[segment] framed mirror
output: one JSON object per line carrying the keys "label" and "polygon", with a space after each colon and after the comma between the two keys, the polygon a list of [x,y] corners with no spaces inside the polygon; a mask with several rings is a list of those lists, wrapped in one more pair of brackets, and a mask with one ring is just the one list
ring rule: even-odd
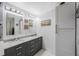
{"label": "framed mirror", "polygon": [[17,35],[18,34],[22,34],[23,28],[23,18],[20,16],[15,15],[15,34]]}
{"label": "framed mirror", "polygon": [[6,35],[14,35],[15,33],[14,24],[15,18],[14,20],[14,15],[7,13],[6,16]]}

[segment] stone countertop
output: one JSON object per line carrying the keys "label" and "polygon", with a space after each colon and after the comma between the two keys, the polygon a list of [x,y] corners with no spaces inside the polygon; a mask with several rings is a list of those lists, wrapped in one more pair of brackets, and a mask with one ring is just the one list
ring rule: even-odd
{"label": "stone countertop", "polygon": [[3,41],[0,42],[0,56],[4,55],[4,49],[10,48],[11,47],[22,43],[25,42],[32,40],[36,38],[41,37],[40,35],[36,35],[36,36],[29,37],[25,38],[27,37],[19,39],[12,41],[5,42]]}

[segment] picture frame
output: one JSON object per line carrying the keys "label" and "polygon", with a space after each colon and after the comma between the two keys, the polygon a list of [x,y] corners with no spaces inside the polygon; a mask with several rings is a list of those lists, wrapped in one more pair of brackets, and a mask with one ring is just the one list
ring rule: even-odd
{"label": "picture frame", "polygon": [[29,22],[28,24],[29,20],[27,19],[25,19],[24,22],[24,27],[25,31],[27,29],[29,29]]}
{"label": "picture frame", "polygon": [[41,22],[41,26],[50,26],[51,24],[51,19],[46,19],[48,20],[42,20]]}

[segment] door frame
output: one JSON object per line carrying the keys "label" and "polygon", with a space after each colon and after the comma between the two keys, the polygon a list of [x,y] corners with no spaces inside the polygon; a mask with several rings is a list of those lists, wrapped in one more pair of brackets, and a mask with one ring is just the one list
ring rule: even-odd
{"label": "door frame", "polygon": [[75,56],[77,56],[77,19],[76,15],[77,7],[77,2],[75,2]]}

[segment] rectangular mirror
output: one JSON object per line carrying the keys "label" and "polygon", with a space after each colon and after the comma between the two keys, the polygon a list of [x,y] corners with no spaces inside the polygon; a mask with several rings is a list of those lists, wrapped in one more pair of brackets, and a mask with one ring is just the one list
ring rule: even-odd
{"label": "rectangular mirror", "polygon": [[6,35],[14,35],[15,34],[14,31],[15,31],[14,26],[14,16],[12,14],[6,13]]}
{"label": "rectangular mirror", "polygon": [[17,35],[18,34],[22,34],[23,24],[23,18],[21,16],[15,15],[15,34]]}

